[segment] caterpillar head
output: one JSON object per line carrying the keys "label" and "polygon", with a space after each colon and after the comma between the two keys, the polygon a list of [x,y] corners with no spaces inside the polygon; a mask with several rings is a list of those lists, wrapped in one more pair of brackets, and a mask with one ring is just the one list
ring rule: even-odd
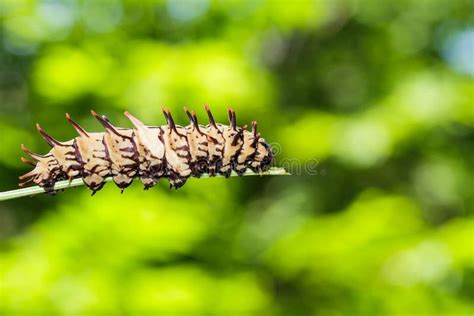
{"label": "caterpillar head", "polygon": [[51,154],[45,155],[40,155],[33,153],[26,149],[24,145],[20,146],[24,152],[38,162],[36,164],[22,157],[22,161],[35,167],[34,169],[27,173],[19,177],[20,180],[28,179],[18,185],[22,187],[27,185],[31,183],[34,183],[45,188],[46,192],[54,193],[54,184],[56,181],[65,179],[64,174],[57,160]]}

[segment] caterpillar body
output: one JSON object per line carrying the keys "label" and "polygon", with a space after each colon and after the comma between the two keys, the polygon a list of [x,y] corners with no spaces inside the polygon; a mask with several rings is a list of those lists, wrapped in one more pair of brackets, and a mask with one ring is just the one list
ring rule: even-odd
{"label": "caterpillar body", "polygon": [[36,162],[21,157],[22,161],[33,166],[33,170],[19,177],[20,180],[28,179],[18,185],[22,187],[32,183],[43,187],[48,194],[55,194],[54,185],[57,181],[78,178],[82,178],[86,186],[91,189],[93,195],[103,187],[107,177],[112,177],[114,182],[122,191],[131,184],[135,177],[140,178],[146,190],[152,187],[162,178],[168,178],[171,188],[179,189],[190,176],[199,177],[206,172],[211,176],[221,174],[227,177],[234,171],[241,176],[249,168],[256,173],[269,169],[272,159],[271,146],[257,132],[257,123],[253,121],[251,131],[247,130],[247,125],[237,128],[235,111],[228,109],[229,125],[216,123],[207,104],[205,108],[209,119],[209,125],[199,125],[195,112],[184,109],[190,121],[190,125],[184,126],[176,125],[169,110],[162,109],[168,125],[158,126],[148,126],[128,112],[124,113],[134,126],[134,128],[123,128],[114,126],[106,116],[91,112],[104,128],[106,132],[88,132],[79,125],[66,113],[66,117],[80,136],[68,141],[60,142],[49,135],[36,123],[36,128],[45,140],[52,148],[46,156],[32,153],[22,144],[21,149]]}

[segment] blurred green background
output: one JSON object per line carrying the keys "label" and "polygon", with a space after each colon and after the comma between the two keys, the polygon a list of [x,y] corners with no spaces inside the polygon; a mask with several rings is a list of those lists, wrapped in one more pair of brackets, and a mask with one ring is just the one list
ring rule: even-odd
{"label": "blurred green background", "polygon": [[39,154],[50,150],[33,127],[36,122],[61,141],[76,137],[63,115],[67,111],[88,130],[102,130],[89,113],[90,109],[108,115],[118,126],[132,126],[122,114],[127,109],[149,124],[164,124],[160,106],[169,106],[178,122],[188,124],[181,107],[188,105],[205,121],[202,103],[209,103],[219,121],[226,122],[225,108],[233,106],[241,125],[257,119],[262,135],[277,148],[276,165],[290,166],[294,176],[190,180],[180,191],[168,191],[166,180],[146,193],[137,181],[123,194],[111,183],[92,198],[85,187],[67,190],[54,197],[43,195],[0,203],[0,315],[468,315],[473,315],[474,283],[474,2],[465,0],[340,1],[320,0],[277,1],[171,0],[120,1],[40,0],[0,0],[0,191],[16,189],[18,176],[31,169],[19,161],[21,143]]}

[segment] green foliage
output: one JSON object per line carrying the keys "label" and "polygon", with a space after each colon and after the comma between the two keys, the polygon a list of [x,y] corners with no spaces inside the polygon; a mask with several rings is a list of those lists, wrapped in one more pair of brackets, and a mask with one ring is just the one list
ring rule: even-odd
{"label": "green foliage", "polygon": [[[91,108],[110,117],[118,126],[131,126],[122,113],[126,109],[150,124],[164,124],[160,106],[169,106],[181,125],[187,122],[181,107],[195,108],[201,121],[206,121],[202,103],[209,103],[218,121],[226,121],[226,107],[235,108],[240,125],[258,119],[260,133],[278,146],[277,164],[289,166],[296,176],[192,180],[177,192],[168,190],[164,183],[145,193],[137,182],[122,194],[110,183],[92,198],[85,188],[69,189],[53,198],[43,195],[0,203],[0,315],[473,315],[474,290],[474,162],[473,5],[468,1],[300,0],[296,1],[132,0],[83,1],[75,0],[28,1],[0,0],[0,178],[0,191],[15,189],[18,176],[29,169],[19,161],[21,142],[40,154],[49,150],[33,127],[36,121],[61,141],[76,135],[63,116],[67,111],[88,130],[101,130],[89,113]],[[308,169],[308,163],[317,161],[317,168]]]}

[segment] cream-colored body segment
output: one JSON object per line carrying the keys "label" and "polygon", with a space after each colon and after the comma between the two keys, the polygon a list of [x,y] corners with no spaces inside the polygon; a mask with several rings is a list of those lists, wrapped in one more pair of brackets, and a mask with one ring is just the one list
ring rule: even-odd
{"label": "cream-colored body segment", "polygon": [[83,163],[84,173],[84,182],[90,187],[98,186],[103,183],[105,179],[109,174],[110,163],[106,158],[106,149],[103,140],[104,133],[88,133],[89,137],[81,136],[76,138],[77,147]]}
{"label": "cream-colored body segment", "polygon": [[167,164],[169,169],[175,173],[185,177],[189,176],[191,173],[189,166],[190,157],[189,153],[189,149],[186,134],[186,130],[182,127],[176,125],[177,132],[167,127],[164,128],[164,133],[165,151]]}
{"label": "cream-colored body segment", "polygon": [[134,141],[133,140],[133,130],[127,129],[119,129],[120,136],[113,132],[108,131],[104,134],[103,139],[107,149],[108,157],[110,163],[111,173],[115,183],[121,187],[129,186],[137,172],[135,165],[137,164],[136,160],[138,157],[134,154],[136,150]]}
{"label": "cream-colored body segment", "polygon": [[237,170],[235,171],[244,171],[246,168],[246,161],[255,153],[255,149],[253,146],[255,138],[254,134],[248,131],[244,131],[243,133],[243,137],[242,148],[240,153],[237,159]]}
{"label": "cream-colored body segment", "polygon": [[218,163],[221,163],[223,156],[224,144],[225,140],[222,133],[223,128],[219,125],[213,126],[212,124],[204,127],[204,131],[208,136],[208,170],[209,174],[213,175],[217,174],[218,170]]}
{"label": "cream-colored body segment", "polygon": [[139,159],[139,168],[140,178],[146,188],[153,186],[158,180],[158,178],[164,175],[166,171],[162,167],[165,160],[165,147],[161,139],[163,131],[160,127],[150,127],[145,130],[142,128],[134,128],[134,140],[137,147]]}
{"label": "cream-colored body segment", "polygon": [[189,126],[186,130],[187,140],[191,157],[191,161],[194,162],[205,159],[208,160],[208,138],[206,134],[202,133],[202,135],[194,126]]}
{"label": "cream-colored body segment", "polygon": [[62,171],[66,174],[69,179],[71,179],[80,175],[81,163],[77,161],[77,158],[75,152],[76,150],[74,146],[74,139],[69,141],[60,143],[63,145],[53,147],[50,152],[56,159],[62,167]]}
{"label": "cream-colored body segment", "polygon": [[229,172],[232,168],[232,161],[238,152],[242,145],[242,140],[239,138],[236,139],[235,144],[233,144],[235,136],[237,135],[239,131],[227,125],[223,130],[223,136],[225,140],[224,151],[222,163],[221,172],[225,173]]}

